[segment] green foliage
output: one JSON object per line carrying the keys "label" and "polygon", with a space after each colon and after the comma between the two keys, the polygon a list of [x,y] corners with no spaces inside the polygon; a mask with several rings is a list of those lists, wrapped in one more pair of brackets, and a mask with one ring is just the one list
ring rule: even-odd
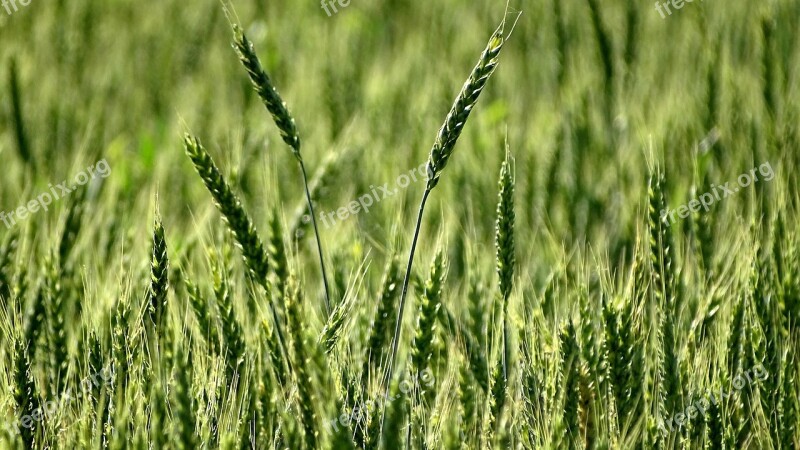
{"label": "green foliage", "polygon": [[[800,275],[800,103],[795,83],[800,65],[800,8],[793,0],[730,3],[690,2],[663,18],[653,6],[634,1],[512,2],[505,16],[496,1],[355,2],[330,17],[314,2],[237,2],[236,11],[212,1],[190,9],[182,2],[35,2],[7,15],[0,5],[0,161],[0,341],[0,449],[64,448],[335,449],[670,449],[797,448],[800,443],[799,359]],[[708,208],[691,203],[706,193],[715,199]],[[330,302],[324,264],[331,268]],[[739,185],[742,174],[759,180]]]}

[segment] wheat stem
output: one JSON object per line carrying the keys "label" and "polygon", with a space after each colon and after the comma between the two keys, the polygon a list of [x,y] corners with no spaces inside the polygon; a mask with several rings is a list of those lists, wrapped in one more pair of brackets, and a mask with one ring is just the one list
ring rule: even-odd
{"label": "wheat stem", "polygon": [[303,180],[305,193],[311,218],[316,240],[321,269],[321,273],[325,292],[325,300],[326,314],[330,315],[331,309],[331,304],[330,300],[326,269],[324,261],[323,252],[321,241],[319,234],[311,196],[306,171],[303,160],[299,158],[299,164],[301,169]]}
{"label": "wheat stem", "polygon": [[[406,269],[396,321],[394,334],[392,342],[392,350],[387,369],[384,375],[385,390],[384,397],[388,399],[391,378],[398,348],[400,335],[402,324],[402,320],[413,262],[416,247],[418,240],[424,210],[427,200],[432,188],[427,188],[424,193],[420,205],[413,238]],[[386,410],[384,406],[381,421],[381,436],[383,427],[385,420],[385,414]]]}

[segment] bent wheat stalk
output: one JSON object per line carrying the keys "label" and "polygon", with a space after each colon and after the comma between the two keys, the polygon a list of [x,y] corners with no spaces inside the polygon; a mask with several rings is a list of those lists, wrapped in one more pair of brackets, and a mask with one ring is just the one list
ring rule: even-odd
{"label": "bent wheat stalk", "polygon": [[[396,360],[409,281],[416,247],[418,239],[425,206],[430,193],[438,183],[442,172],[447,164],[465,124],[488,80],[493,73],[498,63],[499,54],[504,42],[505,18],[490,39],[477,64],[472,71],[457,97],[440,130],[432,147],[427,165],[427,184],[420,203],[416,224],[405,274],[392,343],[392,350],[388,365],[384,374],[385,391],[384,396],[388,397],[394,365]],[[385,408],[384,406],[381,422],[381,436],[385,419]]]}

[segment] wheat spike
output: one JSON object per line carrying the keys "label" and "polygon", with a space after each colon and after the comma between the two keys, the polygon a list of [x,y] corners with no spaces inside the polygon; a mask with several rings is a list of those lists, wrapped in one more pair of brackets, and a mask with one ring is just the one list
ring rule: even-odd
{"label": "wheat spike", "polygon": [[284,294],[288,279],[288,262],[283,237],[283,230],[278,212],[274,211],[271,217],[269,225],[270,229],[270,235],[268,247],[270,258],[272,262],[271,268],[277,282],[279,292]]}
{"label": "wheat spike", "polygon": [[212,314],[213,309],[201,292],[200,288],[193,283],[187,276],[182,276],[185,285],[190,305],[194,313],[203,336],[207,343],[211,354],[219,354],[220,348],[220,336],[218,323],[214,314]]}
{"label": "wheat spike", "polygon": [[215,254],[212,262],[213,284],[222,331],[223,340],[226,348],[226,364],[228,379],[232,380],[237,372],[239,365],[245,356],[246,346],[243,338],[244,334],[242,327],[236,316],[231,292],[233,287],[229,279],[229,275]]}
{"label": "wheat spike", "polygon": [[47,313],[46,294],[46,286],[40,286],[38,290],[26,312],[23,334],[23,341],[24,341],[31,360],[35,360],[38,339],[46,322]]}
{"label": "wheat spike", "polygon": [[[16,338],[14,341],[14,362],[15,366],[14,375],[14,390],[13,394],[18,408],[18,418],[20,419],[26,415],[30,414],[39,407],[39,400],[33,376],[32,365],[32,360],[28,352],[29,344],[25,339]],[[23,427],[21,429],[21,436],[26,449],[30,449],[37,448],[35,441],[36,427]]]}
{"label": "wheat spike", "polygon": [[486,84],[497,66],[499,55],[504,43],[504,31],[505,21],[493,34],[479,60],[461,90],[437,135],[429,156],[428,165],[428,177],[427,190],[431,190],[438,184],[441,174],[451,157],[456,143],[466,122]]}
{"label": "wheat spike", "polygon": [[347,322],[351,318],[355,306],[357,302],[357,298],[355,294],[345,295],[344,299],[335,306],[320,334],[318,341],[322,346],[325,353],[330,354],[334,349],[341,336]]}
{"label": "wheat spike", "polygon": [[395,310],[397,297],[399,293],[398,284],[400,283],[398,265],[397,259],[392,255],[387,262],[383,277],[381,292],[379,296],[378,304],[371,324],[366,353],[362,371],[362,380],[367,380],[370,369],[378,367],[382,360],[385,353],[384,346],[386,342],[388,333],[391,328],[393,318],[391,312]]}
{"label": "wheat spike", "polygon": [[496,253],[496,269],[499,281],[499,288],[502,304],[503,345],[502,364],[504,385],[507,385],[509,375],[508,371],[511,364],[511,349],[509,341],[508,310],[509,299],[513,285],[515,257],[514,225],[515,221],[514,202],[514,189],[515,183],[510,153],[507,152],[500,171],[495,239]]}
{"label": "wheat spike", "polygon": [[8,72],[9,86],[12,109],[12,114],[16,147],[20,157],[26,164],[32,165],[35,163],[34,156],[31,152],[25,128],[24,115],[22,107],[21,90],[19,85],[17,64],[16,59],[12,57],[8,66]]}
{"label": "wheat spike", "polygon": [[0,300],[1,304],[8,304],[12,298],[13,286],[12,284],[14,276],[14,266],[13,262],[19,242],[19,231],[16,227],[6,236],[0,249]]}
{"label": "wheat spike", "polygon": [[251,220],[244,210],[238,198],[232,191],[212,159],[198,139],[187,134],[184,141],[186,153],[192,161],[198,173],[212,196],[226,223],[234,235],[238,246],[243,254],[246,265],[256,281],[269,291],[267,279],[268,267],[268,257],[261,240]]}
{"label": "wheat spike", "polygon": [[169,283],[168,279],[169,271],[169,262],[167,254],[167,246],[165,237],[165,233],[160,216],[157,212],[154,222],[151,257],[151,272],[150,276],[151,280],[148,293],[148,315],[152,323],[156,325],[156,330],[160,329],[164,319],[167,309],[167,295]]}
{"label": "wheat spike", "polygon": [[300,139],[297,132],[295,122],[266,72],[263,69],[252,44],[239,26],[233,25],[234,39],[234,48],[246,70],[256,91],[279,129],[283,140],[291,148],[294,155],[298,160],[302,159],[300,152]]}
{"label": "wheat spike", "polygon": [[417,376],[429,368],[429,361],[432,355],[433,349],[432,345],[435,335],[437,319],[441,305],[441,296],[447,272],[447,265],[443,252],[440,247],[433,260],[430,269],[430,274],[425,284],[419,304],[419,314],[417,318],[411,352],[411,361],[412,373]]}
{"label": "wheat spike", "polygon": [[[580,352],[576,336],[576,330],[571,319],[560,333],[560,344],[562,383],[560,387],[565,396],[563,422],[560,432],[564,433],[563,439],[571,443],[571,448],[579,448],[579,442],[581,441],[580,416]],[[559,443],[563,438],[558,438]]]}
{"label": "wheat spike", "polygon": [[51,363],[51,371],[50,375],[53,386],[50,390],[50,394],[60,393],[65,386],[69,361],[66,314],[66,301],[69,294],[66,290],[63,281],[58,278],[62,272],[54,255],[49,258],[48,267],[45,283],[46,300],[45,307],[46,315],[48,351]]}

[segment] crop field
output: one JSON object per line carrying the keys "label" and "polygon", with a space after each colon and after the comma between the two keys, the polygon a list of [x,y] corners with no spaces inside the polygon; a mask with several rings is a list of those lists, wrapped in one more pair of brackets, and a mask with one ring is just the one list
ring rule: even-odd
{"label": "crop field", "polygon": [[365,1],[167,0],[0,0],[0,449],[41,449],[800,449],[800,128],[800,2],[793,0],[736,1],[670,0]]}

